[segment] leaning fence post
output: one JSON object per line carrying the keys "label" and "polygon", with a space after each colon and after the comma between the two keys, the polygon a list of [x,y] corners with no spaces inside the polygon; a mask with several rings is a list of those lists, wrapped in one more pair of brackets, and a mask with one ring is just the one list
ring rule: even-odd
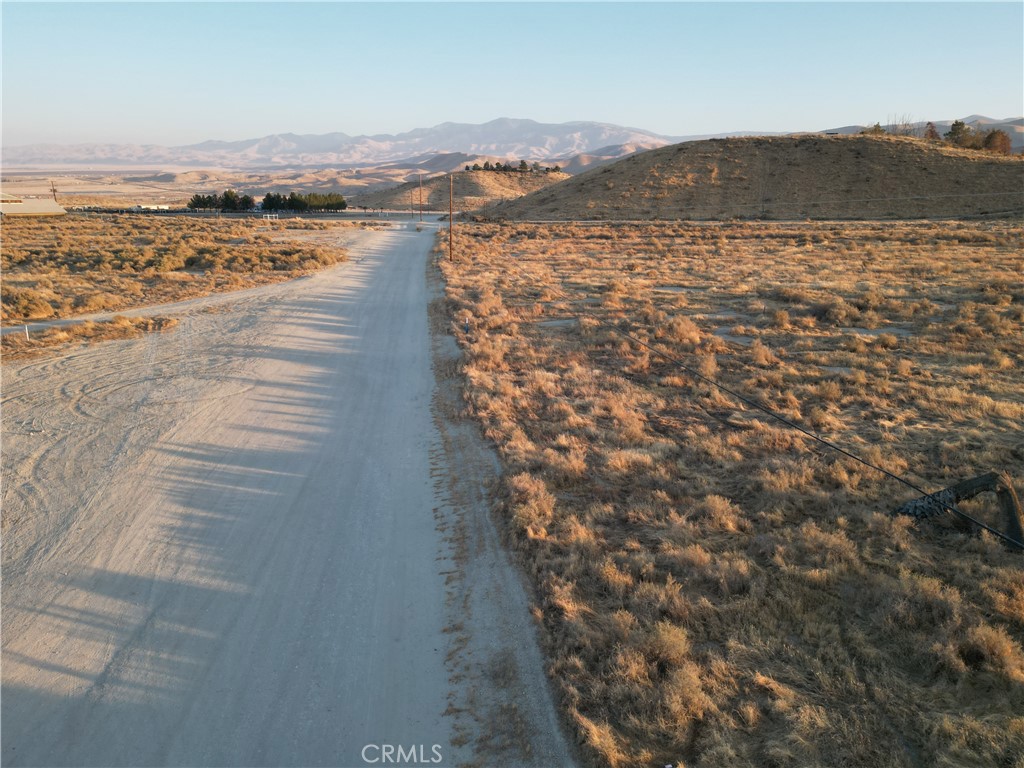
{"label": "leaning fence post", "polygon": [[[931,518],[951,510],[974,524],[976,529],[981,527],[999,536],[1017,548],[1024,550],[1024,516],[1009,474],[990,472],[961,482],[942,490],[911,500],[894,510],[894,514],[906,514],[918,520]],[[994,492],[1003,514],[1006,531],[999,531],[961,512],[956,506],[958,502],[970,499],[983,492]]]}

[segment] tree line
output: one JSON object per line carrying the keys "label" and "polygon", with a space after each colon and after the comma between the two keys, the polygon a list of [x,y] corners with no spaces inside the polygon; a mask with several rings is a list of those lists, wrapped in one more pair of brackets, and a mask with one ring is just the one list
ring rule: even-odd
{"label": "tree line", "polygon": [[222,194],[215,194],[207,195],[195,194],[187,204],[188,209],[199,210],[240,211],[252,210],[255,206],[255,199],[249,195],[240,195],[233,190],[227,190]]}
{"label": "tree line", "polygon": [[[347,209],[347,203],[343,195],[336,193],[299,193],[293,192],[287,195],[269,192],[263,196],[261,206],[264,211],[291,211],[295,212],[316,211],[338,211]],[[256,206],[255,198],[247,194],[240,195],[233,190],[227,190],[222,194],[213,194],[209,195],[195,194],[186,205],[191,210],[218,210],[224,212],[237,212],[253,210]]]}
{"label": "tree line", "polygon": [[[963,121],[957,120],[952,123],[950,129],[942,136],[945,140],[956,146],[973,149],[982,149],[1008,155],[1012,153],[1012,145],[1010,136],[1004,130],[992,129],[985,131],[976,129],[966,125]],[[937,132],[933,124],[929,123],[930,133],[926,127],[925,138],[937,140]]]}
{"label": "tree line", "polygon": [[338,211],[347,209],[347,203],[343,195],[336,193],[309,193],[305,194],[293,192],[286,196],[275,193],[267,193],[262,200],[262,206],[263,210],[303,212],[301,211]]}
{"label": "tree line", "polygon": [[878,122],[860,133],[868,135],[881,135],[885,134],[915,136],[934,142],[945,142],[957,147],[981,150],[1007,155],[1012,154],[1012,144],[1011,137],[1005,131],[998,129],[981,130],[973,128],[961,120],[954,121],[947,132],[940,134],[933,122],[927,122],[923,130],[905,120],[883,128]]}
{"label": "tree line", "polygon": [[502,171],[509,172],[513,171],[543,173],[560,172],[561,168],[557,165],[553,167],[541,167],[538,162],[534,162],[531,166],[526,160],[520,160],[518,166],[514,166],[508,161],[503,163],[486,161],[481,165],[478,163],[464,166],[466,171]]}

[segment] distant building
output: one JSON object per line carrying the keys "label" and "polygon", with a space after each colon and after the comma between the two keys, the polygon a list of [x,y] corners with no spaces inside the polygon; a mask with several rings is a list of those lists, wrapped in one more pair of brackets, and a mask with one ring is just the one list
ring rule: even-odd
{"label": "distant building", "polygon": [[0,215],[7,216],[57,216],[66,214],[66,210],[51,198],[21,198],[6,194],[0,194]]}

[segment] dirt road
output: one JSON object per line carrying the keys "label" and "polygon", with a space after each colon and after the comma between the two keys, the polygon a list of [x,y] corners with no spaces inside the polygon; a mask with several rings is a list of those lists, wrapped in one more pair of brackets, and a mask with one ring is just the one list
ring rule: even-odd
{"label": "dirt road", "polygon": [[[386,231],[344,232],[351,262],[310,278],[179,307],[180,326],[170,333],[88,347],[48,359],[3,367],[3,643],[2,756],[4,765],[136,765],[359,766],[385,763],[384,756],[416,756],[403,764],[455,765],[481,758],[490,764],[566,765],[572,762],[554,718],[522,588],[498,550],[481,489],[493,467],[475,438],[437,412],[425,275],[432,233],[407,226]],[[489,735],[491,715],[500,711],[517,726],[500,744]],[[435,338],[432,354],[454,354]]]}

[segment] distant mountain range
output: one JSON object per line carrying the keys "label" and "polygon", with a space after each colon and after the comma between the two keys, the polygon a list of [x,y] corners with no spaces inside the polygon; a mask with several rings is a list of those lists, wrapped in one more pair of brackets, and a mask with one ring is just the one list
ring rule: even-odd
{"label": "distant mountain range", "polygon": [[[169,147],[150,144],[43,144],[3,147],[2,161],[5,168],[55,166],[78,167],[198,167],[252,169],[320,167],[349,168],[371,167],[395,163],[428,165],[439,155],[479,156],[558,163],[573,173],[635,152],[684,141],[731,136],[766,135],[753,132],[670,137],[643,130],[596,122],[540,123],[532,120],[501,118],[482,124],[447,123],[394,135],[350,136],[341,132],[318,135],[280,134],[239,141],[205,141],[197,144]],[[981,129],[996,128],[1008,131],[1016,150],[1024,146],[1024,119],[995,120],[974,114],[964,121]],[[856,133],[865,126],[846,126],[825,132]],[[952,121],[934,121],[940,132],[947,130]]]}
{"label": "distant mountain range", "polygon": [[343,133],[316,135],[280,134],[239,141],[207,141],[196,144],[172,147],[129,144],[28,145],[2,148],[4,166],[69,165],[181,166],[237,168],[298,167],[370,167],[419,159],[425,162],[439,153],[535,160],[566,159],[597,148],[619,155],[641,148],[659,147],[680,140],[645,131],[597,122],[578,122],[547,124],[529,120],[501,118],[482,124],[447,123],[394,135],[350,136]]}

